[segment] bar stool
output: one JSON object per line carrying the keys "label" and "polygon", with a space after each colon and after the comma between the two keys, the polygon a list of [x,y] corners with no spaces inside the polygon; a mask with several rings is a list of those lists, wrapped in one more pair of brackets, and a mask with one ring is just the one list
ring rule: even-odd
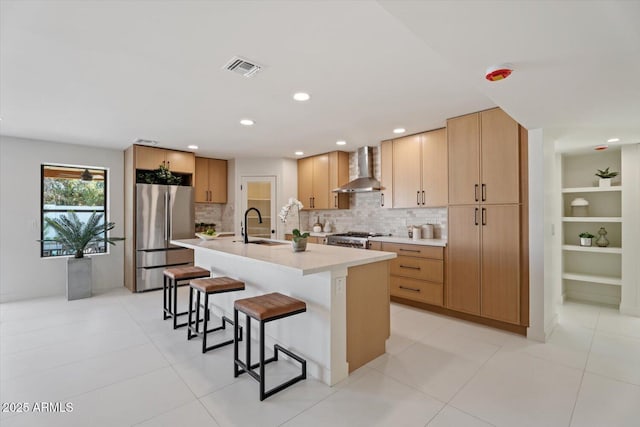
{"label": "bar stool", "polygon": [[[265,323],[305,312],[306,308],[305,302],[293,298],[279,293],[271,293],[255,297],[236,300],[234,306],[234,378],[245,372],[260,383],[260,401],[306,378],[306,360],[277,344],[274,345],[274,356],[265,360],[265,346],[264,333]],[[279,350],[301,364],[301,374],[265,392],[265,365],[278,360]],[[260,339],[259,362],[251,365],[251,356],[250,321],[251,317],[259,322]],[[245,313],[246,319],[246,361],[242,362],[238,356],[238,311]],[[259,374],[252,370],[259,366]]]}
{"label": "bar stool", "polygon": [[195,266],[188,266],[184,267],[173,267],[164,270],[163,295],[163,320],[173,317],[173,330],[187,325],[187,323],[177,324],[177,317],[188,313],[187,311],[179,313],[177,311],[177,289],[180,281],[202,278],[210,276],[210,272],[203,268]]}
{"label": "bar stool", "polygon": [[[190,281],[189,296],[189,302],[187,338],[189,340],[194,337],[202,334],[202,353],[233,343],[232,339],[207,347],[207,335],[211,332],[226,329],[226,323],[233,325],[235,323],[225,316],[222,316],[222,321],[221,325],[210,330],[207,329],[209,317],[207,314],[208,310],[209,295],[244,290],[245,286],[244,282],[239,281],[228,277],[219,277],[215,278],[197,279]],[[205,311],[202,332],[199,331],[200,295],[204,294],[204,307]],[[194,310],[193,299],[193,292],[196,291],[196,306],[195,326],[193,325],[192,316]],[[242,333],[240,330],[240,340],[242,340]]]}

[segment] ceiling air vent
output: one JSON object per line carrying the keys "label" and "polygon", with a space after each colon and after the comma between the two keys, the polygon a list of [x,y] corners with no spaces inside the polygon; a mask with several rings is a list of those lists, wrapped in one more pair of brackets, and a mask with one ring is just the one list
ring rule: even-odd
{"label": "ceiling air vent", "polygon": [[250,77],[252,76],[262,69],[262,66],[258,65],[253,62],[237,56],[231,59],[223,68],[229,71],[243,75],[245,77]]}

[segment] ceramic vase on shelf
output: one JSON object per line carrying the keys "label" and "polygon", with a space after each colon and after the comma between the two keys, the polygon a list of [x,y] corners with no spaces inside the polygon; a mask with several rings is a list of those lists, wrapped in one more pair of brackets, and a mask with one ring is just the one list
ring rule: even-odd
{"label": "ceramic vase on shelf", "polygon": [[598,232],[599,236],[595,243],[599,247],[606,247],[610,244],[609,240],[605,237],[607,233],[606,229],[603,227],[601,227]]}

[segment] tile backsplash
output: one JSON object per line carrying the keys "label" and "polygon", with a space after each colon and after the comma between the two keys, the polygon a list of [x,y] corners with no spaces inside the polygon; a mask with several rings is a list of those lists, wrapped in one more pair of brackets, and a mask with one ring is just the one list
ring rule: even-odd
{"label": "tile backsplash", "polygon": [[232,203],[222,204],[213,204],[195,203],[195,222],[198,223],[202,222],[205,223],[215,223],[217,231],[234,231],[233,215],[234,207]]}

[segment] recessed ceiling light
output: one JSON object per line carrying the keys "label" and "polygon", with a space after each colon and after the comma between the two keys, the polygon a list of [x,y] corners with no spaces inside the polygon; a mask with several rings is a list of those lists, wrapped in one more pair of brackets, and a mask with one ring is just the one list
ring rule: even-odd
{"label": "recessed ceiling light", "polygon": [[188,145],[189,150],[190,149],[197,150],[199,147],[196,145]]}
{"label": "recessed ceiling light", "polygon": [[304,154],[304,152],[300,151],[296,151],[294,154],[298,156],[300,156]]}
{"label": "recessed ceiling light", "polygon": [[335,143],[338,145],[346,145],[346,141],[342,140],[340,140]]}
{"label": "recessed ceiling light", "polygon": [[293,99],[297,101],[308,101],[310,98],[310,94],[303,92],[298,92],[293,95]]}
{"label": "recessed ceiling light", "polygon": [[619,142],[621,140],[618,138],[611,138],[606,141],[609,143]]}
{"label": "recessed ceiling light", "polygon": [[399,134],[406,132],[407,131],[403,128],[395,128],[392,133]]}
{"label": "recessed ceiling light", "polygon": [[255,122],[253,120],[249,119],[242,119],[241,121],[240,119],[240,124],[246,126],[250,126],[254,125]]}

